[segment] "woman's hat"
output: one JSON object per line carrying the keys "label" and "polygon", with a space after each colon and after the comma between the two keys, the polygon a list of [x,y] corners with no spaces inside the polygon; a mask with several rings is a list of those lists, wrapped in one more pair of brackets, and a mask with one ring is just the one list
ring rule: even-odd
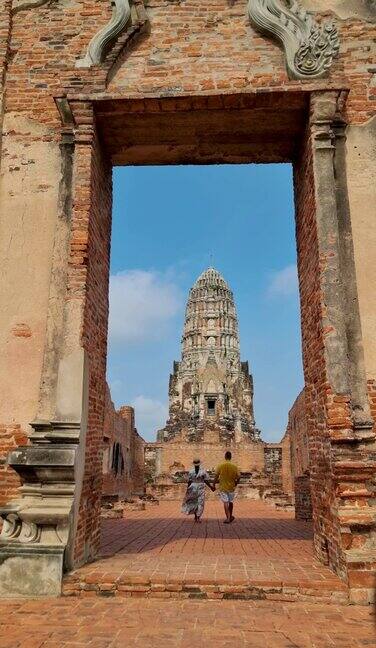
{"label": "woman's hat", "polygon": [[195,465],[199,465],[201,462],[199,458],[195,458],[193,461],[194,466]]}

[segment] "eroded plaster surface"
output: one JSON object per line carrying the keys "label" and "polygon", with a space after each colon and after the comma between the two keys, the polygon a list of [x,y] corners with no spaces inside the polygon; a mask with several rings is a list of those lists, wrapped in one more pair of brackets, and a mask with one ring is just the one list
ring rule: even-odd
{"label": "eroded plaster surface", "polygon": [[6,114],[4,122],[3,150],[0,191],[1,218],[0,255],[2,260],[0,290],[0,345],[2,349],[2,361],[0,365],[0,381],[3,386],[0,393],[0,422],[7,423],[18,420],[25,428],[35,415],[38,402],[40,376],[43,358],[53,239],[56,219],[60,165],[59,150],[55,143],[41,140],[43,136],[49,137],[48,129],[20,115]]}
{"label": "eroded plaster surface", "polygon": [[363,125],[350,125],[347,130],[347,160],[348,186],[353,236],[359,300],[367,376],[373,380],[376,375],[376,347],[375,343],[376,315],[374,293],[375,280],[376,234],[375,222],[376,218],[376,117]]}

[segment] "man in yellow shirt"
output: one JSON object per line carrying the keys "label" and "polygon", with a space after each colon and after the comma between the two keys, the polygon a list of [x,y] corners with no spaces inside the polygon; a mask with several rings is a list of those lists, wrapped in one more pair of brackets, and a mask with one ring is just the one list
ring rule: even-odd
{"label": "man in yellow shirt", "polygon": [[224,508],[226,516],[224,523],[229,524],[234,521],[233,510],[233,504],[235,493],[235,489],[240,479],[240,474],[236,465],[231,461],[232,455],[230,451],[226,451],[225,456],[225,461],[217,467],[214,480],[214,484],[219,483],[219,494],[221,499],[224,504]]}

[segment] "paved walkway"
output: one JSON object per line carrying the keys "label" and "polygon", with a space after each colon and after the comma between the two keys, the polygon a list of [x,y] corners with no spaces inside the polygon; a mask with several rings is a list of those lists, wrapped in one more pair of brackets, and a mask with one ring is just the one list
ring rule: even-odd
{"label": "paved walkway", "polygon": [[211,648],[343,648],[375,647],[375,613],[371,608],[314,604],[292,603],[288,604],[260,601],[165,601],[121,599],[117,598],[103,599],[97,597],[92,599],[73,598],[33,601],[0,601],[0,648],[191,648],[196,645]]}
{"label": "paved walkway", "polygon": [[104,520],[103,529],[101,559],[76,571],[65,578],[64,595],[91,596],[98,594],[105,596],[172,598],[246,599],[263,598],[284,601],[328,601],[336,603],[347,603],[347,593],[344,584],[327,568],[317,562],[313,556],[311,524],[294,521],[292,513],[276,510],[264,502],[239,500],[235,509],[236,520],[230,525],[223,524],[223,509],[219,502],[209,501],[201,524],[194,524],[193,520],[181,514],[179,502],[164,502],[145,511],[126,512],[126,518],[119,520]]}
{"label": "paved walkway", "polygon": [[103,520],[101,556],[105,557],[117,554],[124,556],[134,554],[150,554],[170,557],[176,555],[191,557],[198,554],[216,556],[247,556],[253,558],[287,558],[292,557],[313,558],[311,523],[295,520],[291,512],[280,511],[262,501],[240,500],[235,503],[236,520],[230,525],[223,524],[224,516],[222,503],[215,501],[207,501],[201,524],[194,524],[193,517],[180,514],[180,503],[173,501],[163,502],[144,511],[126,512],[126,518],[119,520]]}

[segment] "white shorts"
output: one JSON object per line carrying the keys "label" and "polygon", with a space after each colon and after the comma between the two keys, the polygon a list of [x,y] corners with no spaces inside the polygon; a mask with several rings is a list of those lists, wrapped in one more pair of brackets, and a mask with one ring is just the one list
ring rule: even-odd
{"label": "white shorts", "polygon": [[231,503],[234,501],[235,493],[234,491],[219,491],[219,496],[222,502],[227,503]]}

